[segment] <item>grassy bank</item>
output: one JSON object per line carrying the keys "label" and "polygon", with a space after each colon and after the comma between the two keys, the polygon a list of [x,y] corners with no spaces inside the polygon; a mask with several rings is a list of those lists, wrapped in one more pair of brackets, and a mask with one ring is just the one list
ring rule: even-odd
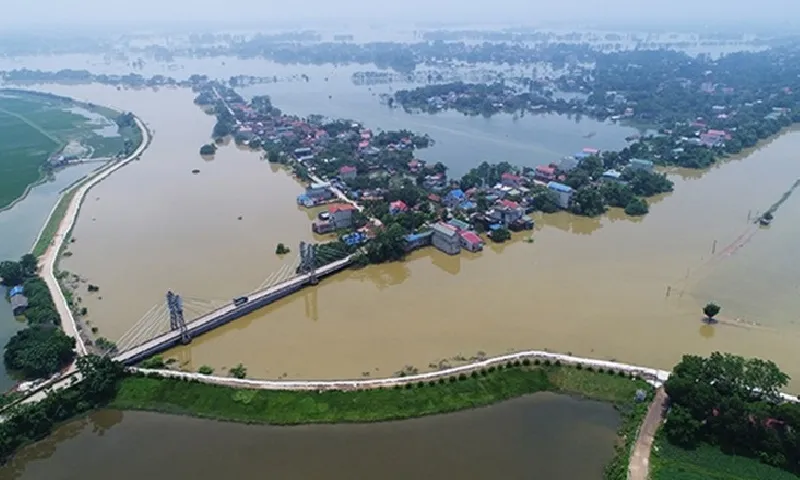
{"label": "grassy bank", "polygon": [[230,387],[170,379],[138,377],[124,379],[111,408],[149,410],[222,420],[251,423],[288,424],[389,421],[449,412],[484,406],[535,392],[550,391],[575,394],[621,404],[631,402],[638,388],[648,388],[646,383],[604,373],[595,373],[568,367],[513,367],[487,370],[436,381],[415,383],[396,388],[345,391],[279,391],[238,389]]}
{"label": "grassy bank", "polygon": [[651,480],[754,480],[797,480],[796,476],[783,470],[760,463],[757,459],[726,455],[716,447],[704,444],[694,450],[687,450],[671,445],[660,434],[656,442],[654,450],[651,456]]}
{"label": "grassy bank", "polygon": [[80,182],[62,195],[48,218],[46,223],[36,241],[31,252],[34,256],[39,257],[43,255],[52,242],[60,224],[64,217],[70,203],[83,182]]}

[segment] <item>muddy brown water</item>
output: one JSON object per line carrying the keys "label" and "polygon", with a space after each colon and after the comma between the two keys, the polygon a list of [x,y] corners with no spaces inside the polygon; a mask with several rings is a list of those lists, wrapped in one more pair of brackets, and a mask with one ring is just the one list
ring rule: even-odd
{"label": "muddy brown water", "polygon": [[[649,215],[634,220],[615,210],[603,217],[589,220],[564,213],[537,216],[533,244],[522,234],[506,245],[489,245],[483,253],[450,257],[430,249],[412,254],[407,261],[342,273],[167,353],[192,370],[207,364],[222,372],[241,361],[252,378],[331,378],[391,375],[407,365],[423,371],[442,361],[523,349],[546,349],[669,369],[685,353],[705,354],[717,350],[772,359],[797,378],[796,346],[800,305],[800,275],[798,250],[800,201],[796,195],[784,203],[769,229],[755,228],[747,219],[770,206],[800,175],[800,164],[793,158],[800,145],[800,134],[791,131],[749,154],[721,164],[704,173],[674,171],[675,192],[652,201]],[[284,172],[259,160],[258,155],[227,145],[210,162],[197,154],[214,122],[191,104],[192,94],[185,90],[121,91],[99,86],[50,87],[52,91],[135,110],[155,131],[154,143],[141,159],[96,187],[88,197],[74,232],[73,256],[62,260],[62,267],[101,287],[98,295],[80,294],[100,335],[118,339],[172,288],[189,299],[188,315],[256,288],[269,274],[292,262],[298,240],[314,240],[308,224],[314,213],[298,210],[294,198],[303,188]],[[712,299],[722,306],[721,322],[711,327],[701,323],[701,307]],[[291,255],[280,259],[273,252],[278,241],[294,247]],[[468,135],[461,150],[450,149],[448,155],[469,158],[471,146]],[[502,160],[502,141],[490,140]]]}
{"label": "muddy brown water", "polygon": [[137,480],[142,478],[207,479],[279,478],[284,479],[391,479],[430,478],[560,480],[597,480],[602,478],[603,465],[612,457],[620,415],[609,405],[550,394],[537,394],[481,409],[406,421],[372,424],[287,427],[250,426],[140,412],[101,411],[62,427],[45,440],[22,450],[10,464],[0,469],[0,478],[20,480],[46,479],[50,480],[99,479]]}

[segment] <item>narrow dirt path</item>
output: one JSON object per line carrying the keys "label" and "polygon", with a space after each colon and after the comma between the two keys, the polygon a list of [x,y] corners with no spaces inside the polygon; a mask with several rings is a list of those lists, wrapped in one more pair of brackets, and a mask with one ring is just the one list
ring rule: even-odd
{"label": "narrow dirt path", "polygon": [[649,476],[649,461],[655,434],[661,422],[667,399],[666,393],[662,387],[657,390],[653,400],[650,405],[646,416],[638,432],[637,439],[632,452],[629,464],[628,475],[628,480],[647,480]]}

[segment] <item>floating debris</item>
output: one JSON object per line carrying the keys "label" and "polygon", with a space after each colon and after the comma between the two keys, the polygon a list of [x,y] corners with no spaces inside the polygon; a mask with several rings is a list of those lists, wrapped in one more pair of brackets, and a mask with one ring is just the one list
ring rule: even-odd
{"label": "floating debris", "polygon": [[199,174],[200,172],[200,170],[198,169],[193,169],[192,172],[194,174]]}
{"label": "floating debris", "polygon": [[242,216],[238,216],[237,220],[242,220]]}

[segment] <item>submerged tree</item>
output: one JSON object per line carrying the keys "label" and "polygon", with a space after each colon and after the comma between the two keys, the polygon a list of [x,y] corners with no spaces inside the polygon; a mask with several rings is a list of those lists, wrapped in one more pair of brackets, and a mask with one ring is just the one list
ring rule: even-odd
{"label": "submerged tree", "polygon": [[703,309],[703,313],[705,314],[709,321],[714,321],[714,317],[719,314],[721,310],[720,306],[712,302],[708,303]]}

